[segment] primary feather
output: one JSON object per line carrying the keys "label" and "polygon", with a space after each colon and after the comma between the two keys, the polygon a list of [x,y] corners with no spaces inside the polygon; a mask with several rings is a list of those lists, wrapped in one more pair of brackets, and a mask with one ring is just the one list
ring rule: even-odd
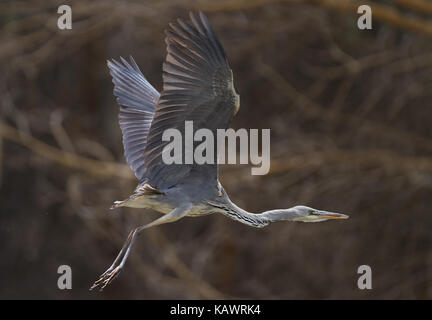
{"label": "primary feather", "polygon": [[169,128],[174,128],[183,133],[185,121],[193,121],[194,131],[203,128],[211,129],[215,134],[216,129],[226,129],[236,110],[238,97],[234,90],[232,73],[223,49],[205,16],[201,12],[199,18],[195,17],[191,12],[189,21],[178,20],[170,24],[170,28],[166,32],[167,54],[166,60],[163,66],[163,88],[150,129],[144,154],[145,164],[147,171],[145,177],[150,185],[158,189],[168,188],[180,182],[192,173],[204,179],[208,179],[216,184],[217,178],[217,156],[216,151],[214,164],[176,164],[166,165],[162,160],[162,151],[169,142],[162,141],[162,133]]}
{"label": "primary feather", "polygon": [[113,60],[107,62],[114,85],[114,94],[117,98],[117,102],[121,105],[119,113],[119,121],[122,132],[125,157],[128,163],[138,179],[142,179],[146,170],[143,156],[148,134],[158,100],[160,95],[145,78],[132,57],[130,57],[131,65],[125,59],[121,58],[122,63]]}
{"label": "primary feather", "polygon": [[[123,142],[126,160],[140,181],[144,181],[153,187],[160,190],[168,188],[178,183],[193,173],[195,178],[208,179],[217,184],[217,153],[215,149],[213,164],[164,164],[161,153],[169,141],[162,141],[163,132],[167,129],[177,129],[184,134],[185,121],[193,121],[194,130],[205,128],[210,129],[216,137],[216,129],[225,129],[238,109],[239,98],[234,89],[232,73],[223,49],[204,14],[200,13],[199,18],[191,13],[189,22],[179,19],[170,25],[166,33],[167,55],[163,67],[163,90],[160,95],[144,77],[131,56],[131,65],[121,57],[122,64],[114,60],[108,62],[114,85],[114,93],[120,106],[119,120],[123,136]],[[183,160],[185,151],[183,147]]]}

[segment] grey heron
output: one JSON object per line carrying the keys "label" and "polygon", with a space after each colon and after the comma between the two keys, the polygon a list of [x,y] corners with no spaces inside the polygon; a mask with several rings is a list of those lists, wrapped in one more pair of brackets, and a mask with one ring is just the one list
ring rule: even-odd
{"label": "grey heron", "polygon": [[212,164],[167,164],[162,161],[162,152],[168,142],[162,139],[163,131],[169,128],[176,128],[181,131],[186,121],[194,121],[194,129],[207,128],[213,132],[221,128],[226,129],[239,108],[239,97],[234,88],[233,75],[222,47],[205,15],[201,11],[198,17],[190,12],[190,20],[181,20],[171,23],[166,33],[167,56],[163,66],[163,89],[161,93],[155,90],[145,78],[132,57],[129,62],[122,58],[120,63],[114,60],[107,62],[114,85],[114,93],[120,106],[119,121],[122,133],[125,158],[139,180],[139,184],[132,195],[124,201],[116,201],[112,207],[150,208],[163,213],[161,217],[150,223],[132,230],[114,262],[100,277],[91,288],[105,288],[119,273],[123,268],[138,234],[145,229],[162,224],[173,222],[184,217],[196,217],[214,213],[219,213],[247,225],[258,228],[264,227],[273,222],[286,221],[318,222],[333,219],[347,219],[346,215],[315,209],[305,206],[297,206],[287,209],[271,210],[256,214],[245,211],[233,203],[219,182],[217,160]]}

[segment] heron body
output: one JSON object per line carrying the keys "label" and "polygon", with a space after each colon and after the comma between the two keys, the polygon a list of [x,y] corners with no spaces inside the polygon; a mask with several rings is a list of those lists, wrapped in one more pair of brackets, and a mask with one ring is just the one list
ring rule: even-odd
{"label": "heron body", "polygon": [[[124,201],[116,201],[113,206],[114,208],[119,207],[146,208],[153,209],[162,213],[167,214],[187,201],[189,201],[192,206],[186,216],[195,216],[206,215],[212,213],[210,205],[206,203],[206,200],[213,199],[218,196],[218,191],[217,186],[211,188],[206,185],[196,185],[192,184],[175,186],[162,192],[149,189],[148,184],[138,186],[133,195]],[[195,197],[191,200],[190,194],[196,194],[200,195],[200,198]]]}
{"label": "heron body", "polygon": [[173,222],[186,216],[195,217],[216,213],[222,214],[232,219],[253,227],[262,228],[273,222],[288,221],[318,222],[333,219],[347,219],[346,215],[319,210],[304,206],[297,206],[287,209],[277,209],[256,214],[245,211],[232,202],[218,180],[217,152],[214,152],[214,162],[199,164],[195,163],[167,164],[162,161],[162,153],[168,142],[162,139],[163,132],[167,129],[174,128],[184,133],[186,121],[193,121],[195,130],[208,129],[215,134],[218,129],[226,129],[240,106],[240,98],[234,87],[233,75],[223,49],[206,17],[200,12],[198,17],[191,13],[189,22],[179,19],[170,25],[166,33],[167,54],[163,67],[163,89],[161,93],[157,92],[145,78],[131,56],[129,63],[121,57],[121,63],[114,60],[108,62],[114,85],[114,93],[120,106],[119,121],[122,132],[124,151],[126,160],[140,182],[134,192],[128,199],[115,202],[112,208],[125,207],[153,209],[163,214],[159,219],[131,231],[123,247],[114,262],[92,287],[102,289],[112,281],[123,268],[137,235],[145,229],[165,223]]}

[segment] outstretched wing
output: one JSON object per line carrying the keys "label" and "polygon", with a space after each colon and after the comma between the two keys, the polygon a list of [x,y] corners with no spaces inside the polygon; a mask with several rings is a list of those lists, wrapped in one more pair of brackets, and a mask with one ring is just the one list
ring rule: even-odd
{"label": "outstretched wing", "polygon": [[132,57],[130,57],[131,64],[121,57],[122,64],[114,60],[107,62],[114,85],[114,94],[117,98],[117,102],[120,104],[119,121],[122,132],[125,158],[138,179],[142,179],[146,170],[143,155],[147,139],[147,136],[158,100],[160,95],[145,78]]}
{"label": "outstretched wing", "polygon": [[[226,129],[233,116],[238,109],[239,103],[239,98],[234,89],[232,73],[222,47],[212,29],[206,17],[200,11],[199,18],[190,13],[190,21],[179,20],[170,24],[170,28],[166,32],[167,54],[166,60],[163,66],[163,90],[150,129],[144,154],[146,170],[145,178],[149,184],[160,190],[181,182],[184,178],[194,173],[194,177],[200,177],[217,181],[217,155],[215,151],[214,164],[165,164],[162,159],[162,150],[171,142],[161,141],[164,130],[171,128],[177,129],[184,134],[185,121],[193,121],[194,131],[203,128],[211,129],[216,139],[216,129]],[[183,160],[185,150],[183,146]]]}

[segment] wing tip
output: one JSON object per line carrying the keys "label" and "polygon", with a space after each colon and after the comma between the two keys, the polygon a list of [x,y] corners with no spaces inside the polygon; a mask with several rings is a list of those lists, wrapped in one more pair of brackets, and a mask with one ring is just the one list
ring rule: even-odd
{"label": "wing tip", "polygon": [[171,54],[177,55],[172,52],[171,46],[175,46],[185,54],[199,63],[208,63],[214,68],[222,67],[223,68],[229,68],[229,64],[225,52],[216,35],[210,23],[205,15],[202,11],[198,11],[198,15],[194,11],[189,11],[189,19],[178,18],[169,24],[169,28],[165,29],[165,42],[167,46],[167,57]]}

